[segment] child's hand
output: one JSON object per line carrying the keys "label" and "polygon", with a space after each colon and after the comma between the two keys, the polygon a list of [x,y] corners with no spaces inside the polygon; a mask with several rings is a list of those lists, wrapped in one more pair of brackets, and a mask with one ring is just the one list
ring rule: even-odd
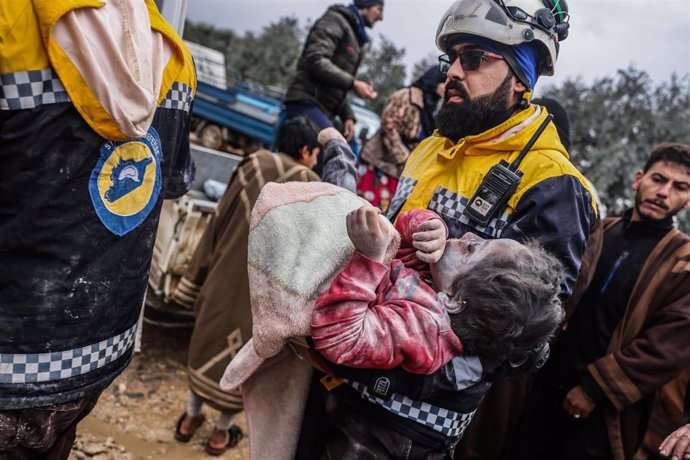
{"label": "child's hand", "polygon": [[382,262],[388,246],[391,227],[381,220],[379,209],[369,205],[365,205],[353,211],[348,214],[346,220],[348,235],[357,250],[372,259]]}
{"label": "child's hand", "polygon": [[420,224],[417,232],[412,235],[413,241],[413,247],[417,249],[416,256],[422,261],[428,263],[435,263],[439,261],[445,250],[446,238],[446,228],[443,222],[439,219],[431,219]]}

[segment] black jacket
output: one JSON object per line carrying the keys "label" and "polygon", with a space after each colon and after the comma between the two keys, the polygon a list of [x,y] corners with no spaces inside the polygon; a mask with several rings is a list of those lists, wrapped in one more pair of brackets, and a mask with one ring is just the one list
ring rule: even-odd
{"label": "black jacket", "polygon": [[326,12],[311,28],[297,66],[297,72],[286,94],[285,102],[306,102],[315,103],[322,107],[330,119],[339,116],[342,120],[355,118],[347,98],[363,56],[366,39],[359,31],[359,19],[356,13],[346,6],[336,5],[330,7]]}

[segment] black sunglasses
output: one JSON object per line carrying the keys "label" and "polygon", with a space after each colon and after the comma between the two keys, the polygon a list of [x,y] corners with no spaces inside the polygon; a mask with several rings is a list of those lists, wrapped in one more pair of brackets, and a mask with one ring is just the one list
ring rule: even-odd
{"label": "black sunglasses", "polygon": [[489,58],[503,60],[503,57],[495,53],[486,50],[474,49],[465,50],[458,53],[449,48],[448,53],[438,56],[439,68],[442,73],[447,73],[450,68],[459,57],[461,66],[464,71],[474,71],[480,68],[483,63],[488,61]]}

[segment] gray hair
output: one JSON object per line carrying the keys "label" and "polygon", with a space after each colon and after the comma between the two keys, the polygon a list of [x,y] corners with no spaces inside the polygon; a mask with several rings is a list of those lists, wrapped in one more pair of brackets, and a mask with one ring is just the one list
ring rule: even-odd
{"label": "gray hair", "polygon": [[452,301],[463,304],[462,311],[450,315],[452,328],[463,344],[465,353],[495,362],[506,360],[513,362],[523,361],[539,350],[549,341],[564,318],[564,314],[558,294],[563,274],[563,265],[536,242],[524,243],[525,250],[490,255],[481,261],[471,270],[455,279],[450,296]]}

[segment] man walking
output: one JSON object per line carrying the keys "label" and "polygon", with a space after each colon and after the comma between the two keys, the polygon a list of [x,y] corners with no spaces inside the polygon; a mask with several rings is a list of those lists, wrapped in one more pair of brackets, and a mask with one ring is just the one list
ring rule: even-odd
{"label": "man walking", "polygon": [[634,206],[620,217],[605,219],[603,244],[591,283],[577,304],[564,332],[554,347],[552,357],[541,373],[527,406],[516,453],[519,459],[601,459],[632,460],[646,430],[655,392],[690,366],[690,238],[674,227],[674,215],[690,206],[690,144],[663,144],[655,148],[643,169],[636,173],[633,180]]}
{"label": "man walking", "polygon": [[288,89],[285,99],[286,118],[290,119],[299,116],[307,116],[313,119],[321,129],[332,127],[334,118],[338,116],[343,124],[343,134],[349,142],[354,133],[355,117],[347,97],[350,90],[359,97],[365,99],[374,99],[377,95],[371,85],[355,78],[369,40],[366,28],[372,28],[376,22],[383,20],[383,0],[356,0],[350,6],[338,5],[331,6],[321,18],[316,21],[309,33],[297,65],[297,72]]}

